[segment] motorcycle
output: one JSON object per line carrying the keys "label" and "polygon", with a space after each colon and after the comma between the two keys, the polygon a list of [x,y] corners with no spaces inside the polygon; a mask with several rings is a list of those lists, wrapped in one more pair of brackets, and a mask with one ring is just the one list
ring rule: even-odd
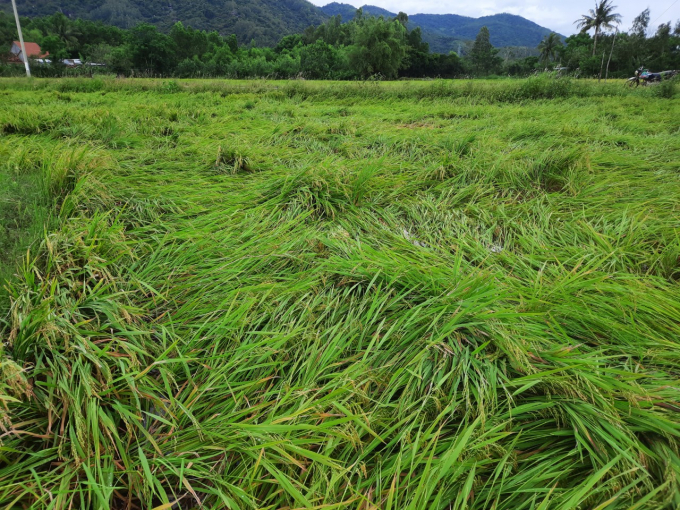
{"label": "motorcycle", "polygon": [[643,87],[653,83],[660,82],[665,79],[671,79],[680,73],[680,71],[676,70],[665,71],[657,73],[652,73],[647,69],[642,67],[635,71],[635,76],[628,79],[627,84],[630,87],[637,87],[642,83]]}

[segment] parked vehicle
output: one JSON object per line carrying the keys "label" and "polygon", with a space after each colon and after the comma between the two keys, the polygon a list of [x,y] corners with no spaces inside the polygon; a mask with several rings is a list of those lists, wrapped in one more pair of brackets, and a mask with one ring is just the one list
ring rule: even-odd
{"label": "parked vehicle", "polygon": [[631,87],[637,87],[641,84],[646,87],[649,84],[672,78],[680,74],[680,70],[671,70],[654,73],[643,67],[641,67],[635,71],[635,76],[628,79],[627,84]]}

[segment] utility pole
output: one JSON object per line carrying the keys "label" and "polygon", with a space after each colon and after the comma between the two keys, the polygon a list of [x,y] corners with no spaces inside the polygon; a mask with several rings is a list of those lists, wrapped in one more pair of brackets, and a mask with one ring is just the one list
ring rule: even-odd
{"label": "utility pole", "polygon": [[598,82],[599,84],[601,80],[604,67],[605,58],[606,54],[606,48],[603,54],[601,66],[601,68],[598,77]]}
{"label": "utility pole", "polygon": [[25,45],[23,37],[17,8],[16,4],[16,0],[12,0],[12,3],[16,22],[22,54],[24,61],[26,72],[28,77],[32,77],[31,76],[30,68],[28,60],[28,56],[26,53]]}
{"label": "utility pole", "polygon": [[610,64],[613,53],[615,43],[617,35],[618,35],[618,27],[614,35],[612,46],[609,58],[607,65],[605,77],[605,83],[607,82]]}

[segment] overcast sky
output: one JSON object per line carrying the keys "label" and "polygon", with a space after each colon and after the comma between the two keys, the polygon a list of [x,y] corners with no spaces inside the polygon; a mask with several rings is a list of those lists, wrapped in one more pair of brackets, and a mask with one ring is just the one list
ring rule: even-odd
{"label": "overcast sky", "polygon": [[[468,2],[450,2],[438,0],[374,0],[363,2],[337,0],[358,7],[365,4],[378,6],[394,12],[403,11],[410,15],[419,13],[438,14],[456,14],[474,17],[478,17],[506,12],[519,15],[564,35],[570,35],[578,31],[572,23],[594,6],[594,0],[479,0]],[[651,10],[651,27],[656,28],[659,24],[672,20],[674,24],[680,17],[680,0],[613,0],[614,5],[618,6],[617,12],[623,16],[622,29],[628,29],[637,15],[648,6]],[[321,6],[328,4],[330,0],[310,0],[315,4]]]}

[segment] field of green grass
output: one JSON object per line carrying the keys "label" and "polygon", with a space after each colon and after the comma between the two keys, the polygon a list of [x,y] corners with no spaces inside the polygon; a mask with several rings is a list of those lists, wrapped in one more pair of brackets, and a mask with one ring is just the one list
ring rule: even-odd
{"label": "field of green grass", "polygon": [[631,90],[621,84],[532,79],[526,81],[369,83],[76,80],[0,80],[0,278],[9,278],[0,310],[0,507],[43,509],[405,509],[610,510],[675,509],[680,507],[680,112],[677,85]]}

